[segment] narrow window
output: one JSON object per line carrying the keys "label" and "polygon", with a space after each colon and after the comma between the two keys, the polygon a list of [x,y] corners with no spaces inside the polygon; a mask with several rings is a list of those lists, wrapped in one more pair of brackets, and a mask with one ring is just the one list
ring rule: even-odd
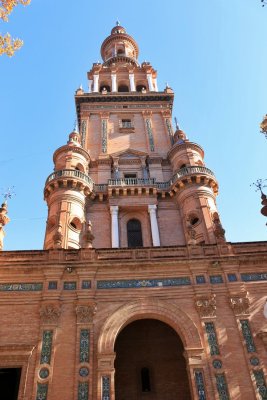
{"label": "narrow window", "polygon": [[141,369],[141,376],[142,392],[150,392],[151,390],[150,380],[150,376],[149,369],[145,367]]}
{"label": "narrow window", "polygon": [[131,120],[129,119],[122,119],[121,124],[123,129],[124,128],[131,128],[132,126]]}
{"label": "narrow window", "polygon": [[132,219],[128,221],[127,226],[128,248],[129,246],[130,248],[137,247],[141,247],[143,246],[142,233],[141,228],[141,224],[139,220],[135,219]]}

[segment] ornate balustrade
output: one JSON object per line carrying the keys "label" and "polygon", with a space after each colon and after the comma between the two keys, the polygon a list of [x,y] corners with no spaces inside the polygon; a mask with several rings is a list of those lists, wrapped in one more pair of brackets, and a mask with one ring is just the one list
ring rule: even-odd
{"label": "ornate balustrade", "polygon": [[86,182],[91,189],[93,189],[94,183],[92,179],[89,176],[82,172],[78,170],[68,169],[63,169],[54,172],[47,177],[46,184],[47,184],[53,180],[55,179],[62,178],[69,178],[69,177],[73,178],[77,178],[82,180]]}
{"label": "ornate balustrade", "polygon": [[116,179],[109,179],[108,182],[108,186],[152,186],[156,185],[156,181],[155,178],[140,179],[138,178],[120,178]]}
{"label": "ornate balustrade", "polygon": [[156,178],[125,178],[109,179],[107,184],[95,184],[90,177],[84,173],[78,170],[68,169],[64,169],[56,171],[49,175],[46,181],[46,185],[52,181],[56,179],[63,178],[76,178],[82,180],[87,183],[91,191],[98,193],[107,193],[108,188],[112,188],[141,187],[152,187],[157,189],[161,191],[169,191],[173,184],[185,177],[192,175],[204,176],[211,177],[213,180],[215,177],[214,173],[209,169],[205,167],[201,166],[189,166],[181,169],[177,171],[169,181],[163,182],[156,182]]}

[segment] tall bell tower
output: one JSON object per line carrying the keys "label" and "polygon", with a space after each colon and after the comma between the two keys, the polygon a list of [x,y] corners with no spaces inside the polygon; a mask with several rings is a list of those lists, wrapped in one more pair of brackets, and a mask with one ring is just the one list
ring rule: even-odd
{"label": "tall bell tower", "polygon": [[101,46],[102,63],[94,63],[87,75],[89,88],[86,93],[81,87],[76,91],[75,98],[78,123],[78,130],[71,133],[67,144],[59,148],[54,154],[55,170],[49,176],[45,184],[44,196],[48,206],[48,215],[44,248],[78,248],[85,247],[106,248],[160,246],[180,245],[205,243],[210,244],[225,241],[224,233],[216,206],[216,196],[218,192],[218,184],[212,171],[204,165],[204,150],[197,144],[188,139],[185,133],[177,126],[174,133],[172,125],[173,90],[167,86],[162,91],[157,88],[157,72],[148,61],[138,63],[139,49],[135,41],[118,22]]}

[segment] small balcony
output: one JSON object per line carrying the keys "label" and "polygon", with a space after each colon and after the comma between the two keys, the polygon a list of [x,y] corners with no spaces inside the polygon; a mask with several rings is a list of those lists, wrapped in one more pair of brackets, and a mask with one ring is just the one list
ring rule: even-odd
{"label": "small balcony", "polygon": [[78,170],[70,169],[63,169],[54,172],[48,176],[48,177],[45,184],[46,185],[53,181],[54,180],[61,180],[59,179],[65,180],[71,178],[71,180],[79,180],[84,181],[91,191],[92,190],[93,190],[94,183],[92,179],[89,176],[82,172]]}
{"label": "small balcony", "polygon": [[108,182],[108,186],[116,187],[121,186],[119,187],[132,186],[154,186],[156,185],[156,181],[155,178],[140,179],[138,178],[120,178],[116,179],[109,179]]}

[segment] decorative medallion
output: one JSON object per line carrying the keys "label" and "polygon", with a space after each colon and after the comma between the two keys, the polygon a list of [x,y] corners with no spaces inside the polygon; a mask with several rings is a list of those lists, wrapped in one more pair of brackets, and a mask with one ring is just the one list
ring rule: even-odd
{"label": "decorative medallion", "polygon": [[256,357],[251,357],[250,360],[250,364],[254,366],[258,366],[260,362],[258,358]]}
{"label": "decorative medallion", "polygon": [[49,376],[49,372],[48,368],[42,368],[39,372],[39,376],[41,379],[45,379]]}
{"label": "decorative medallion", "polygon": [[81,367],[79,371],[79,375],[82,377],[87,377],[89,374],[89,369],[86,367]]}

